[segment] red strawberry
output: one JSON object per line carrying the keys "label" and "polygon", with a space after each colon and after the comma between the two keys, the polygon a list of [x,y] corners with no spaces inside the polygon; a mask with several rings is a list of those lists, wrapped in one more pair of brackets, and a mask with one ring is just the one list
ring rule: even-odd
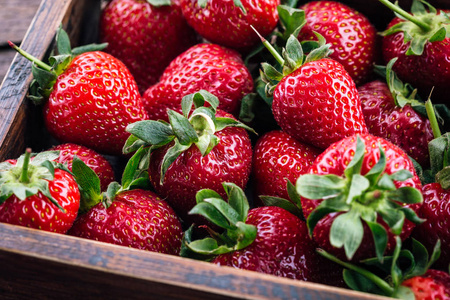
{"label": "red strawberry", "polygon": [[202,89],[206,90],[218,97],[220,101],[219,108],[237,116],[240,108],[241,99],[253,90],[253,80],[249,72],[238,53],[232,50],[213,44],[199,44],[190,48],[173,60],[163,73],[159,82],[147,90],[143,97],[144,105],[151,120],[167,120],[167,109],[171,109],[176,111],[181,112],[181,108],[180,103],[183,96],[196,92]]}
{"label": "red strawberry", "polygon": [[357,260],[374,256],[381,257],[385,251],[391,252],[395,246],[394,236],[399,235],[403,240],[409,236],[416,223],[421,221],[414,212],[420,208],[422,199],[420,180],[416,174],[413,163],[400,148],[381,138],[370,135],[359,135],[349,137],[333,144],[321,154],[317,158],[311,167],[308,175],[301,175],[296,183],[297,191],[301,197],[303,211],[307,219],[310,232],[319,246],[339,257],[344,257],[344,249],[346,258]]}
{"label": "red strawberry", "polygon": [[138,189],[120,193],[115,197],[111,205],[107,207],[101,202],[92,208],[85,214],[78,218],[69,232],[69,234],[76,236],[94,240],[162,253],[178,255],[180,249],[182,233],[181,224],[174,212],[164,200],[160,199],[154,192]]}
{"label": "red strawberry", "polygon": [[149,0],[145,1],[131,0],[115,0],[108,3],[101,14],[101,40],[108,43],[107,52],[119,59],[126,65],[135,78],[141,92],[145,91],[148,87],[157,82],[165,67],[178,55],[196,42],[195,32],[188,26],[182,14],[178,0],[172,1],[170,5],[161,5],[159,1]]}
{"label": "red strawberry", "polygon": [[420,106],[424,108],[424,103],[417,99],[416,94],[408,85],[401,82],[391,68],[395,61],[395,59],[388,63],[385,73],[386,75],[386,81],[376,80],[365,84],[359,87],[358,90],[361,101],[364,118],[370,133],[376,136],[382,137],[403,149],[407,154],[417,161],[421,166],[429,166],[429,157],[426,145],[433,139],[433,133],[428,119],[424,116],[418,113],[414,108]]}
{"label": "red strawberry", "polygon": [[259,138],[254,148],[253,159],[253,166],[252,170],[254,178],[255,191],[256,195],[262,195],[275,196],[289,200],[289,196],[286,189],[286,179],[294,183],[300,175],[306,173],[315,159],[321,153],[318,149],[301,143],[294,139],[284,132],[279,130],[275,130],[265,134]]}
{"label": "red strawberry", "polygon": [[246,51],[258,43],[258,39],[254,34],[250,26],[251,25],[257,29],[263,36],[267,35],[273,31],[277,25],[278,19],[277,7],[281,2],[278,0],[237,0],[208,0],[201,4],[199,0],[180,0],[183,13],[189,25],[193,27],[200,35],[211,42],[232,48]]}
{"label": "red strawberry", "polygon": [[450,300],[450,275],[446,272],[435,270],[428,270],[424,275],[411,278],[403,282],[401,286],[409,287],[413,292],[416,300]]}
{"label": "red strawberry", "polygon": [[[251,169],[252,151],[250,138],[244,128],[249,128],[234,119],[231,115],[220,110],[216,111],[218,100],[215,96],[203,90],[197,93],[183,97],[183,116],[172,110],[168,110],[170,123],[151,121],[138,122],[129,126],[128,131],[133,135],[130,139],[130,144],[145,145],[151,146],[151,153],[148,171],[152,184],[159,195],[167,200],[183,220],[189,222],[186,217],[188,212],[195,204],[195,195],[199,189],[208,188],[222,192],[222,182],[226,181],[235,183],[242,188],[246,186]],[[198,106],[200,101],[209,103],[210,107]],[[190,112],[194,100],[196,109]]]}
{"label": "red strawberry", "polygon": [[[324,39],[319,35],[320,42],[318,47],[310,52],[305,59],[302,47],[297,38],[291,35],[287,42],[286,49],[283,55],[286,59],[276,54],[277,61],[283,66],[283,73],[279,73],[275,68],[263,62],[264,72],[261,79],[267,83],[266,89],[270,95],[273,91],[272,111],[275,119],[283,131],[300,141],[323,149],[345,137],[358,133],[367,133],[367,129],[363,118],[360,100],[354,82],[341,64],[327,57],[330,45],[325,43]],[[271,48],[270,44],[263,40],[266,47]],[[277,52],[273,48],[272,53]]]}
{"label": "red strawberry", "polygon": [[72,235],[119,245],[176,255],[180,252],[182,232],[181,224],[173,209],[155,193],[144,189],[149,187],[148,174],[138,172],[137,166],[144,152],[141,148],[128,162],[122,175],[122,185],[116,182],[111,183],[106,192],[100,193],[100,182],[97,175],[81,160],[76,156],[73,161],[73,171],[83,191],[83,201],[80,210],[82,213],[68,233]]}
{"label": "red strawberry", "polygon": [[17,160],[9,160],[0,164],[0,222],[4,222],[58,233],[66,233],[72,225],[77,215],[80,204],[80,194],[78,186],[72,175],[62,169],[49,167],[50,161],[55,160],[58,155],[53,152],[43,152],[33,157],[33,161],[30,161],[31,151],[27,150],[26,154]]}
{"label": "red strawberry", "polygon": [[302,28],[298,37],[300,41],[307,40],[317,40],[316,36],[313,32],[318,32],[331,44],[330,49],[333,50],[329,57],[341,63],[357,85],[359,85],[367,81],[372,74],[373,65],[377,57],[377,32],[374,26],[370,22],[368,18],[354,9],[342,3],[335,1],[310,1],[299,8],[304,10],[306,15],[306,23]]}
{"label": "red strawberry", "polygon": [[60,151],[59,157],[56,161],[63,164],[66,164],[68,169],[72,171],[72,163],[74,155],[75,155],[79,158],[89,167],[97,174],[100,179],[101,183],[101,190],[104,191],[108,186],[115,178],[113,169],[107,159],[99,154],[93,150],[83,146],[70,143],[61,144],[51,148],[50,150]]}
{"label": "red strawberry", "polygon": [[[200,213],[218,226],[223,225],[213,215],[223,215],[228,220],[225,233],[218,235],[213,235],[216,239],[209,238],[190,242],[190,232],[186,233],[187,248],[194,252],[210,256],[211,262],[218,265],[244,269],[288,278],[334,285],[342,285],[342,269],[338,266],[329,262],[318,255],[315,250],[315,245],[308,235],[306,224],[296,216],[282,208],[274,206],[259,207],[250,210],[244,192],[235,185],[228,183],[223,184],[229,198],[227,204],[216,192],[209,190],[201,190],[197,195],[197,204],[190,213]],[[207,249],[203,248],[204,243],[217,246]],[[190,252],[184,252],[188,256]]]}
{"label": "red strawberry", "polygon": [[[45,124],[48,130],[53,136],[62,142],[68,142],[83,145],[100,153],[120,155],[124,143],[129,135],[125,130],[127,125],[136,121],[146,119],[147,115],[142,105],[140,96],[135,82],[128,70],[121,62],[112,56],[100,51],[91,51],[76,55],[87,48],[76,48],[70,51],[70,43],[67,35],[64,31],[60,30],[57,37],[58,41],[59,56],[51,60],[54,64],[52,67],[41,62],[34,61],[41,69],[33,67],[35,76],[39,77],[31,87],[31,94],[39,94],[32,98],[36,101],[49,100],[45,102],[44,111]],[[15,49],[27,57],[30,57],[17,47]]]}
{"label": "red strawberry", "polygon": [[450,23],[447,15],[441,10],[437,10],[431,6],[425,5],[419,1],[415,0],[412,10],[413,14],[406,12],[399,7],[386,0],[379,0],[384,4],[403,17],[402,18],[396,17],[389,24],[383,34],[382,51],[385,63],[396,57],[398,58],[393,68],[398,75],[400,79],[415,86],[425,98],[434,86],[433,96],[434,102],[448,103],[448,83],[450,80],[450,38],[445,33]]}

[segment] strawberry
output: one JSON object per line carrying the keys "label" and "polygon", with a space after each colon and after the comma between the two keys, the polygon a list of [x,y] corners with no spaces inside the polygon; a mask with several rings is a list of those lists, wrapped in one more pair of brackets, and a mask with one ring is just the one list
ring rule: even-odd
{"label": "strawberry", "polygon": [[142,189],[148,186],[147,174],[136,172],[137,163],[144,151],[140,150],[132,157],[125,168],[121,186],[116,182],[111,183],[106,192],[100,193],[99,177],[77,157],[73,160],[73,165],[75,176],[80,179],[79,183],[82,187],[86,197],[81,209],[84,213],[77,219],[69,232],[70,235],[125,246],[156,252],[176,255],[180,252],[182,234],[181,223],[171,207],[163,200],[153,192]]}
{"label": "strawberry", "polygon": [[108,43],[107,52],[122,61],[132,73],[141,92],[145,91],[148,87],[157,82],[165,67],[177,56],[196,42],[195,32],[188,26],[182,14],[180,5],[178,0],[165,3],[153,0],[142,1],[134,0],[115,0],[108,3],[102,12],[101,19],[100,35],[102,41]]}
{"label": "strawberry", "polygon": [[377,33],[376,29],[371,23],[368,18],[354,9],[342,3],[335,1],[310,1],[299,8],[305,11],[306,23],[302,28],[298,36],[299,40],[315,40],[316,36],[314,32],[320,33],[330,45],[332,52],[328,57],[341,63],[349,74],[357,86],[367,81],[372,74],[373,65],[377,57]]}
{"label": "strawberry", "polygon": [[450,300],[450,274],[443,271],[429,269],[424,275],[411,278],[403,282],[401,286],[409,287],[413,292],[416,300],[444,300],[442,299]]}
{"label": "strawberry", "polygon": [[424,109],[424,104],[413,89],[407,84],[403,84],[392,70],[392,67],[396,60],[394,59],[389,62],[384,71],[380,71],[385,74],[386,81],[375,80],[360,86],[358,90],[361,101],[364,118],[370,133],[376,136],[382,137],[401,148],[421,165],[424,166],[429,166],[429,157],[426,145],[433,139],[433,133],[429,120],[424,116],[415,110],[419,107]]}
{"label": "strawberry", "polygon": [[219,108],[237,116],[240,108],[241,99],[253,90],[253,80],[249,72],[238,53],[232,50],[213,44],[199,44],[190,48],[173,60],[165,70],[159,82],[148,89],[143,96],[143,102],[151,120],[167,120],[167,109],[171,109],[176,111],[181,112],[181,108],[180,103],[183,96],[196,92],[202,89],[206,90],[218,97],[220,101]]}
{"label": "strawberry", "polygon": [[55,160],[60,163],[66,164],[68,169],[72,171],[72,166],[73,158],[75,155],[79,158],[99,176],[101,183],[101,191],[106,190],[109,184],[115,180],[113,168],[107,159],[93,150],[83,146],[70,143],[65,143],[53,147],[49,150],[59,151],[59,157]]}
{"label": "strawberry", "polygon": [[289,200],[289,196],[286,189],[287,180],[295,182],[299,175],[307,173],[314,160],[322,152],[317,149],[299,142],[281,130],[274,130],[265,134],[258,139],[255,145],[253,155],[253,166],[252,170],[254,181],[256,196],[261,195],[275,196]]}
{"label": "strawberry", "polygon": [[434,102],[448,103],[447,90],[447,86],[450,79],[450,38],[444,33],[449,31],[450,21],[445,12],[441,10],[437,10],[426,2],[414,0],[411,10],[412,14],[405,11],[398,6],[393,4],[387,0],[379,0],[384,4],[394,11],[398,16],[391,21],[383,33],[382,52],[385,64],[395,57],[399,58],[393,67],[400,79],[411,84],[416,87],[423,96],[428,95],[434,86],[433,95]]}
{"label": "strawberry", "polygon": [[282,277],[328,284],[340,285],[342,280],[340,267],[321,258],[315,251],[315,245],[308,235],[306,223],[293,214],[282,208],[274,206],[259,207],[249,210],[249,205],[244,193],[238,186],[226,182],[222,184],[228,196],[228,202],[224,201],[216,191],[206,189],[199,191],[197,195],[197,204],[189,213],[203,215],[216,225],[224,228],[225,232],[221,234],[215,233],[210,230],[212,236],[199,240],[192,241],[190,229],[186,232],[184,238],[188,251],[182,251],[182,256],[190,256],[190,251],[204,256],[214,264],[259,272]]}
{"label": "strawberry", "polygon": [[325,43],[324,37],[318,35],[319,42],[318,47],[314,49],[305,57],[302,46],[295,36],[291,35],[288,40],[282,58],[268,42],[262,39],[265,46],[269,48],[283,69],[283,73],[278,72],[275,68],[263,62],[262,80],[267,83],[266,90],[268,94],[273,94],[272,109],[274,117],[281,129],[294,138],[304,143],[323,149],[345,137],[360,133],[367,133],[357,89],[353,81],[342,65],[334,60],[326,58],[330,52],[330,45]]}
{"label": "strawberry", "polygon": [[253,33],[250,27],[251,25],[264,35],[271,33],[277,25],[278,19],[277,7],[280,3],[280,0],[209,0],[205,1],[193,0],[180,0],[182,11],[189,25],[193,27],[202,37],[211,42],[222,45],[226,47],[247,51],[258,43],[258,39]]}
{"label": "strawberry", "polygon": [[[62,142],[68,142],[82,145],[101,153],[108,154],[120,155],[124,143],[129,135],[124,129],[127,125],[136,121],[146,119],[147,115],[142,105],[140,96],[135,82],[128,70],[119,60],[110,55],[100,51],[90,51],[99,47],[95,45],[71,49],[67,33],[60,29],[57,36],[59,55],[50,59],[52,67],[31,57],[16,46],[10,43],[18,52],[34,62],[33,67],[33,72],[36,79],[30,88],[31,99],[40,104],[45,99],[43,111],[45,124],[49,132],[57,139]],[[89,51],[79,54],[85,50]]]}
{"label": "strawberry", "polygon": [[316,158],[308,173],[299,177],[296,183],[297,191],[301,198],[303,211],[306,218],[310,232],[319,246],[339,257],[356,260],[376,256],[381,258],[385,251],[390,252],[395,248],[394,236],[398,235],[404,240],[409,236],[416,223],[424,222],[415,214],[422,204],[421,183],[417,175],[412,162],[400,148],[381,138],[367,134],[348,137],[333,144]]}
{"label": "strawberry", "polygon": [[[183,115],[168,109],[170,123],[150,120],[138,122],[128,126],[128,130],[132,135],[124,148],[126,152],[131,151],[143,145],[150,146],[149,153],[148,171],[150,179],[158,195],[166,199],[184,221],[193,222],[187,214],[195,204],[195,196],[198,190],[207,188],[223,192],[221,186],[222,182],[233,182],[243,189],[246,185],[251,171],[252,151],[250,138],[244,128],[251,129],[237,121],[229,114],[217,109],[218,101],[217,97],[201,89],[198,93],[185,96],[182,101]],[[202,106],[207,101],[209,106]],[[194,103],[196,109],[191,111]]]}
{"label": "strawberry", "polygon": [[9,160],[0,164],[0,222],[2,222],[39,229],[59,233],[66,233],[72,225],[77,215],[80,204],[80,192],[77,184],[73,176],[63,169],[57,168],[50,162],[55,160],[58,156],[58,152],[43,152],[33,156],[30,162],[31,150],[27,148],[27,152],[16,160]]}

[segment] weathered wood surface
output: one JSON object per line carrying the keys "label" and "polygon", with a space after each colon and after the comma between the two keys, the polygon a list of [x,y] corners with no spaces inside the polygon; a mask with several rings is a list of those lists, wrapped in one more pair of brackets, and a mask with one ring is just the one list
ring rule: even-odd
{"label": "weathered wood surface", "polygon": [[0,271],[0,292],[2,299],[12,299],[32,297],[36,299],[48,298],[61,299],[83,299],[87,298],[122,299],[270,299],[328,299],[332,300],[343,299],[386,299],[381,297],[299,281],[209,264],[179,257],[149,252],[82,239],[59,234],[50,233],[6,224],[0,224],[0,260],[2,267]]}

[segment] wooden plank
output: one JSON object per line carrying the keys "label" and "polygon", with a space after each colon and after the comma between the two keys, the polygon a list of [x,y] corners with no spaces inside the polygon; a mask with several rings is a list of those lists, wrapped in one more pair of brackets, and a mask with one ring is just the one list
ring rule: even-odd
{"label": "wooden plank", "polygon": [[7,49],[0,49],[0,85],[3,80],[16,53],[13,49],[9,48],[5,48]]}
{"label": "wooden plank", "polygon": [[0,224],[0,260],[2,267],[0,273],[0,292],[3,298],[19,295],[24,297],[43,298],[50,295],[54,298],[92,298],[137,299],[141,298],[162,299],[325,299],[388,299],[382,297],[331,287],[230,268],[178,257],[129,248],[6,224]]}

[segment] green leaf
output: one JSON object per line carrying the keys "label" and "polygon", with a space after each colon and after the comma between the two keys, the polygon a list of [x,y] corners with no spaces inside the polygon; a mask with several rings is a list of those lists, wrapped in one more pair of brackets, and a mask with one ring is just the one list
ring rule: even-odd
{"label": "green leaf", "polygon": [[183,257],[199,260],[206,260],[211,256],[205,255],[207,256],[200,254],[196,253],[190,249],[187,245],[191,243],[192,239],[194,224],[193,224],[184,232],[182,240],[180,252],[180,256]]}
{"label": "green leaf", "polygon": [[379,146],[380,153],[380,157],[376,164],[365,174],[365,176],[369,181],[371,186],[375,185],[384,172],[386,165],[386,158],[385,153],[381,146]]}
{"label": "green leaf", "polygon": [[111,205],[114,200],[114,199],[117,194],[121,189],[121,185],[117,182],[114,181],[109,184],[107,189],[106,192],[103,193],[103,204],[107,209]]}
{"label": "green leaf", "polygon": [[389,200],[407,204],[423,203],[423,196],[421,192],[417,189],[412,187],[406,186],[397,189],[393,191],[391,191],[387,194]]}
{"label": "green leaf", "polygon": [[286,210],[303,220],[304,220],[303,212],[302,211],[300,207],[294,204],[290,201],[286,199],[281,198],[272,196],[267,196],[261,195],[263,196],[259,196],[265,206],[274,206],[282,208]]}
{"label": "green leaf", "polygon": [[304,57],[303,50],[301,45],[297,37],[298,36],[291,35],[288,40],[286,46],[286,53],[288,58],[292,60],[294,64],[291,69],[292,69],[292,71],[302,65]]}
{"label": "green leaf", "polygon": [[353,290],[364,292],[366,293],[377,294],[383,295],[383,294],[382,290],[378,288],[376,284],[374,283],[369,279],[355,271],[347,269],[343,269],[343,278],[345,283]]}
{"label": "green leaf", "polygon": [[[235,226],[235,224],[239,221],[241,221],[241,215],[233,208],[226,202],[223,199],[219,198],[206,198],[208,199],[204,199],[204,202],[211,204],[212,206],[226,218],[231,227]],[[246,218],[246,214],[245,217],[243,218]]]}
{"label": "green leaf", "polygon": [[189,120],[182,115],[175,111],[168,109],[168,115],[169,121],[172,127],[173,132],[181,145],[188,146],[198,141],[198,136],[196,131],[190,123]]}
{"label": "green leaf", "polygon": [[70,39],[66,31],[62,29],[62,26],[60,26],[57,32],[56,37],[56,38],[58,53],[61,54],[71,55],[72,54],[72,50],[71,46]]}
{"label": "green leaf", "polygon": [[405,300],[415,300],[416,298],[414,292],[408,287],[400,285],[396,290],[392,297]]}
{"label": "green leaf", "polygon": [[355,174],[360,174],[365,154],[365,146],[364,141],[360,138],[359,134],[357,137],[355,153],[354,156],[346,168],[344,172],[345,177],[347,178],[351,178]]}
{"label": "green leaf", "polygon": [[108,45],[108,43],[102,43],[100,44],[90,44],[77,47],[72,49],[72,54],[74,57],[87,52],[100,51],[104,50]]}
{"label": "green leaf", "polygon": [[450,188],[450,166],[446,166],[440,171],[436,173],[435,178],[436,182],[438,182],[441,186],[442,188],[446,190]]}
{"label": "green leaf", "polygon": [[212,149],[219,143],[219,139],[214,135],[201,135],[198,140],[195,144],[199,150],[203,157],[209,154]]}
{"label": "green leaf", "polygon": [[252,128],[236,120],[230,118],[222,117],[217,117],[216,120],[216,132],[220,131],[225,128],[228,127],[234,127],[243,128],[255,134],[257,134]]}
{"label": "green leaf", "polygon": [[411,178],[413,178],[413,174],[408,170],[403,169],[391,174],[390,176],[392,180],[399,181],[405,181]]}
{"label": "green leaf", "polygon": [[172,3],[172,1],[170,0],[145,0],[153,6],[157,7],[166,6],[170,6]]}
{"label": "green leaf", "polygon": [[146,153],[146,149],[142,148],[140,148],[128,161],[123,172],[122,177],[122,187],[125,191],[126,190],[130,187],[132,181],[133,182],[137,178],[140,162],[142,158]]}
{"label": "green leaf", "polygon": [[406,55],[422,55],[423,51],[424,51],[425,45],[427,42],[427,37],[418,35],[414,37],[416,38],[411,40],[410,46],[406,52]]}
{"label": "green leaf", "polygon": [[280,21],[284,29],[283,35],[283,39],[286,40],[292,35],[297,37],[301,29],[306,23],[305,11],[300,9],[291,7],[286,5],[277,5],[277,9]]}
{"label": "green leaf", "polygon": [[[171,142],[175,137],[171,127],[168,123],[164,122],[157,121],[151,120],[143,120],[130,124],[126,127],[126,131],[130,133],[136,137],[142,140],[151,145],[165,145]],[[135,143],[135,137],[129,142]],[[128,140],[126,144],[129,144]]]}
{"label": "green leaf", "polygon": [[100,180],[97,174],[80,159],[74,154],[72,165],[72,170],[74,177],[78,184],[80,188],[81,195],[80,212],[85,213],[102,200],[101,193],[101,185]]}
{"label": "green leaf", "polygon": [[212,238],[204,238],[206,239],[198,240],[194,241],[188,244],[187,245],[188,248],[193,251],[200,254],[207,255],[218,255],[226,253],[231,252],[233,249],[224,245],[219,246],[216,240]]}
{"label": "green leaf", "polygon": [[33,157],[33,160],[29,163],[32,165],[38,166],[39,165],[46,161],[54,161],[59,158],[60,152],[61,151],[44,151],[37,154],[37,155]]}
{"label": "green leaf", "polygon": [[320,220],[327,215],[331,213],[337,211],[333,209],[328,207],[319,205],[319,206],[310,213],[307,219],[307,225],[310,237],[312,235],[315,227]]}
{"label": "green leaf", "polygon": [[238,213],[239,217],[238,221],[244,222],[247,218],[248,213],[249,209],[249,204],[246,196],[244,192],[240,187],[233,183],[227,182],[222,183],[222,184],[228,198],[228,202],[231,207]]}
{"label": "green leaf", "polygon": [[404,213],[406,218],[412,222],[416,224],[420,224],[426,221],[425,219],[421,219],[416,213],[415,211],[410,208],[406,207],[400,207],[399,209]]}
{"label": "green leaf", "polygon": [[370,187],[370,183],[368,179],[367,180],[364,176],[357,174],[353,174],[349,190],[346,201],[347,205],[353,202],[355,198],[360,198],[363,193]]}
{"label": "green leaf", "polygon": [[219,104],[219,100],[216,96],[205,90],[201,90],[195,93],[189,94],[183,97],[181,102],[182,110],[183,115],[187,118],[192,109],[193,104],[196,109],[205,105],[205,102],[211,104],[209,105],[213,108],[214,112],[216,111]]}
{"label": "green leaf", "polygon": [[341,214],[336,217],[332,224],[330,232],[330,242],[334,247],[341,248],[343,245],[347,257],[350,261],[361,244],[364,233],[364,230],[359,214],[354,211],[349,211],[351,212]]}
{"label": "green leaf", "polygon": [[398,235],[402,232],[404,222],[405,218],[405,214],[401,210],[389,209],[383,209],[385,210],[380,210],[379,213],[382,217],[385,222],[387,223],[393,234]]}
{"label": "green leaf", "polygon": [[372,233],[373,238],[375,246],[376,254],[378,260],[382,263],[384,259],[383,256],[387,246],[388,238],[387,233],[383,226],[375,222],[370,222],[366,221],[366,223],[369,227]]}
{"label": "green leaf", "polygon": [[245,224],[244,222],[239,222],[235,225],[238,227],[239,231],[239,236],[237,240],[237,244],[235,245],[234,249],[237,250],[243,249],[253,243],[253,242],[256,238],[257,234],[257,227],[253,225],[249,224]]}
{"label": "green leaf", "polygon": [[139,148],[144,147],[148,145],[148,143],[133,135],[130,135],[126,141],[122,149],[122,151],[125,155],[126,154],[132,153],[138,150]]}
{"label": "green leaf", "polygon": [[414,262],[414,267],[409,273],[405,279],[423,275],[427,271],[429,267],[428,265],[428,261],[429,257],[427,249],[419,242],[413,238],[412,241],[412,251]]}
{"label": "green leaf", "polygon": [[231,229],[235,227],[235,226],[230,225],[228,221],[225,216],[218,211],[216,207],[214,207],[211,203],[205,202],[201,202],[197,204],[190,210],[189,214],[197,214],[202,216],[212,223],[220,227],[220,228]]}
{"label": "green leaf", "polygon": [[335,175],[330,174],[328,175],[322,175],[304,174],[297,179],[296,184],[297,193],[302,197],[314,200],[328,197],[337,196],[345,191],[346,187],[346,183],[345,179]]}
{"label": "green leaf", "polygon": [[233,0],[234,3],[236,7],[240,8],[245,16],[247,14],[247,12],[242,3],[240,0]]}
{"label": "green leaf", "polygon": [[391,178],[391,176],[385,173],[384,173],[379,180],[377,186],[382,189],[390,191],[395,191],[396,189],[396,188],[395,184]]}
{"label": "green leaf", "polygon": [[209,189],[202,189],[196,193],[196,202],[197,204],[205,201],[205,199],[212,198],[221,198],[220,194],[219,194],[213,190]]}
{"label": "green leaf", "polygon": [[161,165],[160,174],[161,172],[160,180],[160,184],[162,184],[163,183],[166,172],[172,163],[177,159],[180,154],[187,150],[190,146],[188,145],[183,145],[178,142],[178,140],[175,140],[175,142],[173,146],[169,148],[163,158]]}
{"label": "green leaf", "polygon": [[432,267],[434,263],[438,260],[441,254],[441,243],[440,239],[438,239],[434,247],[430,258],[427,267],[428,269]]}
{"label": "green leaf", "polygon": [[53,56],[49,58],[49,63],[51,64],[53,71],[56,75],[59,75],[63,73],[72,61],[72,55],[59,55],[57,56]]}
{"label": "green leaf", "polygon": [[295,186],[289,179],[285,178],[286,182],[286,186],[288,195],[290,199],[297,207],[301,208],[301,199],[299,194],[298,194]]}
{"label": "green leaf", "polygon": [[265,75],[265,76],[271,80],[277,81],[281,81],[281,79],[285,76],[280,72],[277,69],[271,65],[267,63],[263,62],[264,63],[261,63],[262,68]]}
{"label": "green leaf", "polygon": [[399,236],[395,237],[396,242],[396,246],[394,250],[394,252],[392,256],[391,271],[391,277],[392,283],[394,287],[398,287],[400,285],[402,277],[402,271],[398,264],[398,259],[400,255],[401,251],[402,244],[401,240]]}
{"label": "green leaf", "polygon": [[[57,75],[55,73],[47,71],[38,67],[33,62],[32,67],[32,73],[34,78],[38,84],[41,89],[45,90],[51,88],[56,80],[57,79]],[[46,96],[48,95],[43,95]]]}

